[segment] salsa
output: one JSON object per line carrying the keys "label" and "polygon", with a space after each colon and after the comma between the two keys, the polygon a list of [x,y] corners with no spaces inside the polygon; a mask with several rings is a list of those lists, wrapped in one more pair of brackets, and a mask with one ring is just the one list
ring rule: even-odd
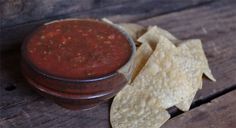
{"label": "salsa", "polygon": [[93,20],[64,20],[47,24],[41,27],[30,36],[26,43],[26,55],[30,62],[39,69],[45,72],[58,77],[78,79],[83,79],[94,78],[102,76],[114,72],[125,64],[128,60],[131,55],[131,48],[127,39],[121,32],[110,25],[106,24],[106,23]]}

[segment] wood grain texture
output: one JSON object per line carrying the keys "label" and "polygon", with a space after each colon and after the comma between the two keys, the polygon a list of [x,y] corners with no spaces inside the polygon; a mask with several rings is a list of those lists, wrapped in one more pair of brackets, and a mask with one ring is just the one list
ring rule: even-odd
{"label": "wood grain texture", "polygon": [[[139,23],[145,25],[158,25],[170,31],[182,39],[191,38],[201,38],[203,41],[203,46],[207,56],[211,68],[217,80],[215,83],[205,79],[204,82],[203,88],[197,95],[194,102],[205,99],[226,89],[236,85],[236,78],[235,80],[236,72],[236,44],[236,25],[235,27],[236,19],[236,10],[234,9],[236,6],[234,0],[221,0],[216,2],[191,9],[184,10],[161,16],[154,17],[149,19],[140,21]],[[26,87],[26,83],[23,79],[20,72],[20,53],[19,49],[13,52],[11,51],[1,53],[0,82],[0,127],[9,128],[32,128],[30,127],[39,128],[58,128],[62,127],[79,128],[92,128],[96,126],[96,128],[109,128],[109,111],[110,101],[92,110],[81,112],[70,111],[59,107],[52,102],[45,99]]]}
{"label": "wood grain texture", "polygon": [[192,110],[174,118],[173,118],[165,123],[161,128],[235,128],[236,126],[236,120],[235,122],[236,116],[236,90],[235,90],[212,101],[197,108],[193,109]]}
{"label": "wood grain texture", "polygon": [[4,0],[6,1],[1,1],[0,6],[0,17],[2,20],[1,24],[3,28],[4,27],[14,26],[15,25],[34,21],[47,18],[54,16],[64,15],[72,13],[78,13],[82,11],[85,11],[90,10],[96,8],[100,8],[113,5],[120,4],[125,4],[128,2],[134,2],[134,0],[118,0],[120,1],[114,0],[63,0]]}
{"label": "wood grain texture", "polygon": [[[6,27],[13,26],[18,24],[27,23],[34,21],[52,17],[59,17],[57,16],[66,17],[72,15],[76,15],[80,14],[95,17],[103,15],[109,16],[107,15],[122,14],[129,15],[143,13],[149,13],[157,12],[157,10],[174,10],[185,7],[190,6],[198,5],[199,3],[203,3],[208,2],[213,0],[184,0],[176,2],[175,0],[66,0],[68,1],[60,0],[20,0],[6,0],[1,2],[0,7],[0,17],[2,20],[1,26]],[[86,15],[89,13],[91,15]]]}
{"label": "wood grain texture", "polygon": [[[123,22],[125,21],[129,21],[129,22],[145,18],[156,15],[158,15],[175,11],[206,4],[211,2],[215,0],[182,0],[177,2],[174,0],[131,0],[128,2],[114,3],[113,2],[111,6],[105,6],[100,8],[96,8],[89,10],[82,11],[78,11],[73,13],[69,13],[62,15],[55,15],[58,13],[55,13],[53,17],[51,15],[43,19],[35,21],[29,22],[26,23],[28,24],[20,24],[15,26],[9,27],[4,27],[0,33],[0,50],[7,50],[19,47],[19,44],[22,42],[26,35],[30,33],[33,29],[46,22],[53,20],[73,17],[74,18],[98,18],[107,17],[115,21]],[[18,17],[20,21],[21,19],[27,21],[27,18],[25,19],[21,17],[20,18]],[[4,22],[4,20],[6,19],[2,18]],[[37,5],[41,5],[40,3]],[[16,20],[13,21],[17,21],[17,18]]]}

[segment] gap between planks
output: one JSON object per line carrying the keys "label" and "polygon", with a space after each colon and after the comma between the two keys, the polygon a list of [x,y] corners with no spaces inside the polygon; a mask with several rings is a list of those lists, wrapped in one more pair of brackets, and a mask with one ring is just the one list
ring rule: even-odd
{"label": "gap between planks", "polygon": [[[236,85],[232,85],[234,86],[227,88],[224,90],[218,92],[205,98],[192,103],[192,104],[189,111],[191,111],[191,110],[196,108],[200,106],[208,103],[215,99],[216,99],[229,93],[231,93],[231,92],[236,90]],[[186,112],[181,111],[176,108],[175,107],[173,108],[168,109],[169,113],[171,114],[171,118],[173,118],[182,114]]]}
{"label": "gap between planks", "polygon": [[236,110],[235,112],[236,106],[236,100],[235,98],[236,94],[236,90],[235,90],[228,93],[217,98],[206,104],[202,105],[183,114],[175,117],[167,121],[161,128],[235,128],[236,126],[236,121],[235,123],[236,117]]}

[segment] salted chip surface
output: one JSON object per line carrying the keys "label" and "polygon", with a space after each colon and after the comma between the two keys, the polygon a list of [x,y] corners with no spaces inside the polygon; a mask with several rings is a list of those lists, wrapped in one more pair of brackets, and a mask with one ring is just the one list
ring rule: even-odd
{"label": "salted chip surface", "polygon": [[153,51],[149,44],[147,43],[143,43],[137,50],[134,60],[134,68],[132,74],[130,83],[131,82],[132,82],[138,74],[147,61],[148,59],[151,55]]}
{"label": "salted chip surface", "polygon": [[[202,85],[202,75],[199,75],[198,78],[197,78],[192,81],[193,85],[193,91],[190,95],[190,96],[183,99],[183,101],[176,105],[176,107],[183,111],[188,111],[190,108],[196,94],[199,88],[196,87],[201,87]],[[195,84],[194,82],[195,80]]]}
{"label": "salted chip surface", "polygon": [[189,110],[190,107],[195,95],[196,95],[197,90],[202,88],[202,77],[203,73],[206,73],[209,78],[213,80],[215,80],[211,72],[207,62],[206,57],[202,48],[202,45],[200,40],[196,39],[191,39],[193,40],[189,40],[185,41],[179,45],[178,49],[178,53],[175,57],[178,68],[182,70],[186,75],[188,79],[188,83],[193,89],[193,93],[188,97],[184,98],[182,102],[176,105],[180,110],[185,111]]}
{"label": "salted chip surface", "polygon": [[146,90],[138,90],[131,86],[127,85],[125,88],[120,91],[114,99],[111,107],[110,116],[110,121],[113,128],[158,128],[166,122],[170,117],[169,113],[164,109],[159,106],[159,101],[154,98],[150,97],[145,91]]}
{"label": "salted chip surface", "polygon": [[179,51],[182,51],[182,55],[191,57],[192,58],[200,63],[200,66],[199,67],[208,78],[213,81],[217,81],[216,80],[212,74],[206,57],[202,46],[201,40],[197,39],[191,39],[193,40],[188,40],[180,44],[179,47],[181,50]]}
{"label": "salted chip surface", "polygon": [[131,36],[134,41],[136,41],[146,30],[146,28],[145,27],[138,24],[130,23],[121,23],[117,25],[121,26],[121,28],[125,31]]}
{"label": "salted chip surface", "polygon": [[147,90],[149,94],[153,97],[157,98],[160,102],[160,105],[164,108],[168,108],[173,106],[181,102],[184,98],[189,96],[193,91],[192,87],[190,86],[189,85],[188,80],[186,74],[179,69],[174,59],[177,54],[177,49],[174,44],[169,41],[166,37],[162,36],[160,36],[159,42],[155,50],[147,62],[138,75],[134,80],[132,84],[135,88],[137,88],[141,90]]}
{"label": "salted chip surface", "polygon": [[158,34],[163,36],[170,40],[172,43],[177,44],[181,42],[181,41],[172,34],[166,30],[161,28],[157,26],[149,26],[147,30],[149,30],[155,28]]}
{"label": "salted chip surface", "polygon": [[185,58],[183,56],[183,59],[176,57],[176,59],[178,59],[177,63],[180,70],[181,68],[182,72],[186,74],[187,79],[188,79],[186,84],[193,89],[190,91],[189,92],[189,96],[183,98],[182,102],[181,102],[175,106],[183,111],[187,111],[189,110],[193,100],[197,92],[202,86],[202,74],[203,74],[199,68],[198,70],[196,63],[192,62],[191,59]]}
{"label": "salted chip surface", "polygon": [[140,37],[139,37],[137,41],[143,43],[149,43],[154,50],[155,48],[157,43],[158,43],[157,41],[159,40],[160,36],[163,36],[170,40],[170,41],[174,43],[178,43],[180,41],[170,33],[167,31],[159,27],[156,26],[152,26],[148,28],[147,32],[146,32]]}

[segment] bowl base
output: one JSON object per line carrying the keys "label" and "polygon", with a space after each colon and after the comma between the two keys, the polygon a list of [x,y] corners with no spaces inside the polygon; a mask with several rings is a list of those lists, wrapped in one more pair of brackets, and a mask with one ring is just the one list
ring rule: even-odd
{"label": "bowl base", "polygon": [[99,104],[95,104],[83,105],[75,105],[69,104],[58,102],[55,101],[56,104],[64,108],[72,110],[84,111],[93,109],[97,107],[98,105],[99,107]]}

